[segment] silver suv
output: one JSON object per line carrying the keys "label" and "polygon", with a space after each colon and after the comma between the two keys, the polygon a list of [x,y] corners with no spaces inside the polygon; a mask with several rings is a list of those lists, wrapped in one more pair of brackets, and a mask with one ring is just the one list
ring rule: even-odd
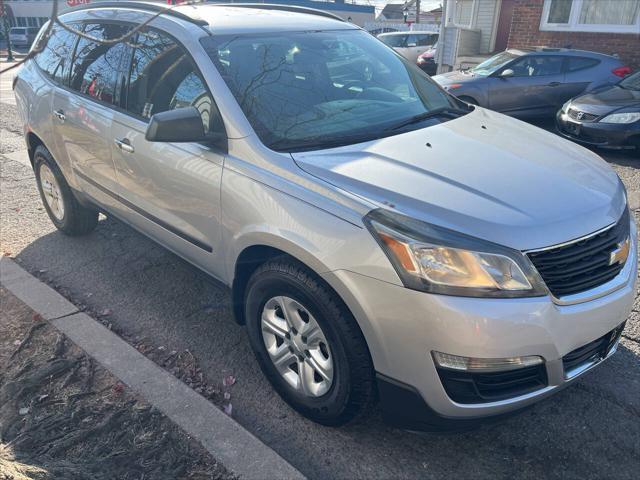
{"label": "silver suv", "polygon": [[[236,320],[246,326],[252,348],[266,377],[293,408],[319,423],[338,426],[366,411],[378,398],[385,417],[408,429],[429,429],[460,426],[522,408],[557,391],[614,352],[635,295],[637,272],[636,227],[629,214],[624,187],[614,172],[594,153],[524,123],[457,100],[381,42],[355,26],[324,12],[281,6],[230,5],[183,6],[161,14],[159,5],[102,2],[63,14],[62,21],[85,34],[81,37],[56,26],[45,50],[20,70],[15,90],[37,184],[51,221],[66,235],[83,235],[97,227],[99,211],[117,217],[230,287]],[[150,23],[125,42],[112,42],[154,16]]]}

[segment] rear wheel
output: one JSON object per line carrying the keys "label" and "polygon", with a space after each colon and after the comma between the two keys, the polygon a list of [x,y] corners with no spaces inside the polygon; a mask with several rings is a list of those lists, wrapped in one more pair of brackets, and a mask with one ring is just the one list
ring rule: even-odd
{"label": "rear wheel", "polygon": [[263,372],[283,399],[297,411],[316,422],[327,425],[341,425],[366,412],[374,399],[374,370],[365,340],[353,317],[335,293],[317,276],[295,260],[286,257],[266,262],[254,272],[248,284],[245,299],[246,319],[250,342]]}
{"label": "rear wheel", "polygon": [[98,211],[81,205],[75,197],[58,166],[48,150],[41,145],[34,150],[34,168],[38,189],[45,208],[51,220],[58,229],[68,235],[77,236],[89,233],[96,227],[98,220]]}

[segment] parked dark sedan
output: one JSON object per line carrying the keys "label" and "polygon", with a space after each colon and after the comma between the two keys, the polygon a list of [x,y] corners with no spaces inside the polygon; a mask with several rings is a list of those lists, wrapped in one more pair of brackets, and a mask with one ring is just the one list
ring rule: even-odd
{"label": "parked dark sedan", "polygon": [[569,99],[604,85],[616,83],[623,77],[632,71],[618,59],[612,56],[587,51],[541,47],[534,49],[510,49],[496,55],[467,71],[456,71],[432,77],[447,90],[462,100],[514,116],[523,118],[534,117],[553,117],[561,106]]}
{"label": "parked dark sedan", "polygon": [[640,153],[640,70],[622,80],[616,85],[601,88],[568,101],[557,114],[556,121],[559,132],[564,136],[576,141],[587,144],[606,147],[636,147],[636,151]]}

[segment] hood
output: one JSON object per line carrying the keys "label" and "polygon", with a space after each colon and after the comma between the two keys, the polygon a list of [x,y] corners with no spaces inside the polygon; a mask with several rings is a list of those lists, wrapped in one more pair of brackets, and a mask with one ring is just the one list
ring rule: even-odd
{"label": "hood", "polygon": [[627,89],[614,85],[578,97],[572,100],[572,106],[575,108],[590,114],[603,115],[615,110],[625,107],[640,106],[640,91]]}
{"label": "hood", "polygon": [[391,209],[430,223],[520,250],[540,248],[568,241],[596,231],[616,221],[625,209],[623,187],[614,171],[598,156],[586,149],[525,123],[479,107],[465,116],[434,126],[365,143],[320,151],[293,153],[294,161],[306,172],[365,199],[379,207]]}
{"label": "hood", "polygon": [[483,79],[486,77],[480,77],[475,74],[469,72],[457,71],[452,71],[430,77],[440,85],[445,86],[454,83],[467,83],[479,80],[479,79]]}

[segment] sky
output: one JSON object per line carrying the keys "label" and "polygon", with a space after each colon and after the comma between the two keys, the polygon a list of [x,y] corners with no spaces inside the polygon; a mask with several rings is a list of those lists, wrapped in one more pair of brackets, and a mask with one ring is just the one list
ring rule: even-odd
{"label": "sky", "polygon": [[[363,4],[368,4],[376,6],[376,14],[380,12],[384,7],[388,3],[404,3],[404,0],[356,0],[356,3]],[[428,11],[439,7],[443,0],[421,0],[421,11]]]}

